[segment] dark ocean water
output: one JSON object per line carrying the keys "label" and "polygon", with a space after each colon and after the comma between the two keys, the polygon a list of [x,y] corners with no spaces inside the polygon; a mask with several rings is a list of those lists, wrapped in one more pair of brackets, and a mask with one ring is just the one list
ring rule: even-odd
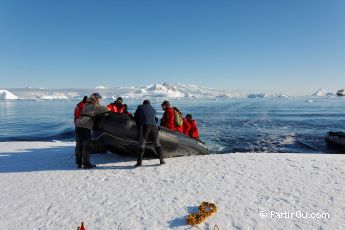
{"label": "dark ocean water", "polygon": [[[327,147],[324,141],[324,137],[327,131],[334,130],[345,131],[345,98],[337,97],[330,98],[316,97],[298,97],[285,99],[281,98],[235,99],[213,100],[171,100],[172,105],[179,107],[184,114],[191,112],[199,124],[200,138],[206,142],[212,152],[218,153],[241,152],[294,152],[301,153],[322,151],[331,152]],[[70,100],[36,101],[24,100],[0,101],[0,141],[74,141],[73,110],[78,101]],[[136,100],[128,100],[129,109],[132,113],[140,102]],[[155,101],[154,105],[161,116],[160,101]],[[110,100],[103,100],[102,104],[108,104]]]}

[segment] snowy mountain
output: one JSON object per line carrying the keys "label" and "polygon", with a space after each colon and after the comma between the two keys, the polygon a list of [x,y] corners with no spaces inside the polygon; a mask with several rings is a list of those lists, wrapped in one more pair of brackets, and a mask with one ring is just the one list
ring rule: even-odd
{"label": "snowy mountain", "polygon": [[154,84],[146,86],[114,87],[100,86],[90,89],[54,89],[34,88],[30,87],[24,88],[11,89],[12,92],[19,97],[24,99],[43,100],[57,100],[61,99],[65,100],[70,99],[80,99],[84,96],[87,96],[95,92],[99,92],[104,98],[112,98],[114,99],[120,96],[127,99],[159,98],[174,99],[188,98],[201,99],[218,99],[241,98],[247,97],[250,98],[285,98],[290,97],[286,94],[278,94],[252,93],[248,94],[241,91],[234,91],[217,89],[200,86],[189,84],[170,84],[166,82],[162,84]]}
{"label": "snowy mountain", "polygon": [[11,91],[16,93],[21,98],[27,99],[42,100],[70,99],[81,98],[86,95],[89,95],[94,92],[98,92],[105,98],[116,98],[119,96],[129,99],[156,98],[173,98],[177,99],[182,98],[190,98],[211,99],[222,98],[243,97],[245,94],[238,92],[231,92],[229,91],[191,85],[175,84],[170,84],[166,83],[160,84],[156,84],[145,86],[117,87],[98,86],[92,89],[55,89],[29,88],[12,89]]}
{"label": "snowy mountain", "polygon": [[142,98],[146,97],[151,98],[224,98],[239,97],[240,95],[239,93],[229,92],[222,90],[215,89],[197,86],[193,85],[173,84],[163,83],[165,84],[156,84],[143,87],[132,87],[128,89],[128,93],[124,94],[124,97],[129,98]]}
{"label": "snowy mountain", "polygon": [[167,98],[182,98],[187,96],[187,94],[173,85],[170,85],[166,83],[162,84],[164,85],[156,84],[144,87],[137,88],[134,92],[130,92],[124,95],[124,97],[131,98],[141,98],[146,97],[150,98],[154,97]]}
{"label": "snowy mountain", "polygon": [[316,91],[316,92],[311,95],[314,96],[320,96],[318,97],[322,96],[325,96],[329,93],[327,91],[322,89],[321,87],[320,89]]}
{"label": "snowy mountain", "polygon": [[9,91],[7,90],[0,90],[0,100],[7,100],[18,99],[18,97]]}

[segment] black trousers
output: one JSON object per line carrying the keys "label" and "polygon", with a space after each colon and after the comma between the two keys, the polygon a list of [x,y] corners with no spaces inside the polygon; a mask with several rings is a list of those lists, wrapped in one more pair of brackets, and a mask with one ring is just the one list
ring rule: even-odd
{"label": "black trousers", "polygon": [[163,161],[163,156],[160,143],[159,136],[158,127],[153,125],[145,125],[142,127],[142,132],[140,132],[139,145],[139,149],[137,157],[137,162],[140,166],[142,163],[142,159],[144,154],[145,146],[146,144],[149,139],[153,141],[156,152],[161,162]]}
{"label": "black trousers", "polygon": [[90,164],[90,154],[92,141],[91,134],[91,130],[86,128],[84,128],[76,127],[75,131],[76,135],[76,147],[75,151],[76,163],[78,165],[86,165]]}
{"label": "black trousers", "polygon": [[153,142],[155,147],[156,148],[160,147],[160,143],[159,136],[158,127],[153,125],[145,125],[143,126],[142,135],[140,132],[139,143],[139,148],[140,148],[144,149],[147,142],[150,138]]}

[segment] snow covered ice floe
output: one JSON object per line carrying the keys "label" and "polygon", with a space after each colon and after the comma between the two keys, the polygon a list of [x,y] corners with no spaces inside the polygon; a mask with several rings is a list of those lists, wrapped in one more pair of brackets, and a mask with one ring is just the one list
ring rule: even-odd
{"label": "snow covered ice floe", "polygon": [[107,89],[107,87],[103,86],[97,86],[96,89]]}
{"label": "snow covered ice floe", "polygon": [[66,95],[62,93],[54,93],[56,94],[48,95],[43,95],[39,97],[35,98],[37,99],[42,100],[66,100],[70,98]]}
{"label": "snow covered ice floe", "polygon": [[18,99],[18,97],[9,91],[7,90],[0,90],[0,99],[3,100],[11,100]]}
{"label": "snow covered ice floe", "polygon": [[[54,142],[0,142],[0,198],[1,202],[0,223],[2,229],[44,229],[75,229],[83,220],[88,229],[186,229],[185,218],[190,212],[196,212],[199,204],[203,201],[215,202],[219,210],[200,225],[200,229],[211,229],[217,224],[220,229],[277,229],[277,225],[284,229],[342,229],[345,225],[345,160],[342,155],[265,153],[225,154],[174,158],[168,159],[166,165],[160,166],[157,159],[145,160],[142,168],[133,168],[136,159],[112,154],[97,154],[90,157],[99,166],[93,170],[75,170],[74,143]],[[329,213],[328,218],[313,219],[299,218],[271,218],[271,212],[282,213],[293,213],[299,211],[305,213]],[[266,219],[259,216],[264,212],[268,213]]]}
{"label": "snow covered ice floe", "polygon": [[268,94],[264,93],[255,93],[251,94],[248,94],[247,97],[250,98],[265,98],[269,96]]}

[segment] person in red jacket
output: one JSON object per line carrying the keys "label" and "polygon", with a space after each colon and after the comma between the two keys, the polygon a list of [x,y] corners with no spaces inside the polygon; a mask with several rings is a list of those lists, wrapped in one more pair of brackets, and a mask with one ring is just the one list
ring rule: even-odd
{"label": "person in red jacket", "polygon": [[83,100],[77,104],[77,105],[74,111],[74,125],[76,125],[76,121],[80,116],[84,106],[87,100],[87,96],[84,96]]}
{"label": "person in red jacket", "polygon": [[161,105],[164,112],[163,116],[162,116],[160,125],[167,128],[171,130],[175,130],[175,117],[174,110],[170,105],[169,101],[164,101]]}
{"label": "person in red jacket", "polygon": [[186,118],[183,118],[183,133],[187,135],[189,135],[190,125]]}
{"label": "person in red jacket", "polygon": [[134,117],[128,110],[128,105],[126,104],[124,104],[124,109],[123,114],[128,115],[132,121],[133,119],[134,121]]}
{"label": "person in red jacket", "polygon": [[[182,133],[184,132],[183,121],[183,116],[181,111],[180,113],[180,111],[177,107],[173,107],[174,113],[174,114],[175,115],[175,111],[177,112],[182,120],[182,125],[178,126],[177,127],[176,123],[174,122],[175,125],[175,131],[181,132]],[[175,116],[174,116],[174,120],[175,121]]]}
{"label": "person in red jacket", "polygon": [[124,111],[124,105],[122,104],[123,100],[121,97],[118,97],[115,102],[110,104],[107,106],[110,111],[116,113],[123,113]]}
{"label": "person in red jacket", "polygon": [[194,138],[198,140],[199,138],[199,134],[197,126],[196,121],[192,119],[192,115],[191,114],[187,114],[186,117],[187,122],[189,123],[190,127],[188,134],[189,136]]}

